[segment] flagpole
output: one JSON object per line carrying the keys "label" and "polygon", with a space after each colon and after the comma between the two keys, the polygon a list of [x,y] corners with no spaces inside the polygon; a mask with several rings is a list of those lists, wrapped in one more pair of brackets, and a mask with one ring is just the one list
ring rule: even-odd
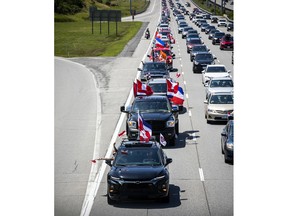
{"label": "flagpole", "polygon": [[140,140],[140,136],[139,123],[139,118],[140,112],[138,109],[138,114],[137,123],[138,131],[138,135],[137,140]]}

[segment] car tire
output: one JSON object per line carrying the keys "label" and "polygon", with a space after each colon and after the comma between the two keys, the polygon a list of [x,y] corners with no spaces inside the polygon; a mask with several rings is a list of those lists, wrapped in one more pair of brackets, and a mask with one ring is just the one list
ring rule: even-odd
{"label": "car tire", "polygon": [[223,146],[221,144],[221,151],[223,155],[224,153]]}
{"label": "car tire", "polygon": [[169,145],[171,146],[175,146],[176,144],[176,138],[174,134],[173,139],[172,137],[169,141]]}
{"label": "car tire", "polygon": [[223,50],[223,47],[220,46],[220,50]]}
{"label": "car tire", "polygon": [[179,121],[175,126],[175,132],[178,136],[179,132]]}
{"label": "car tire", "polygon": [[225,154],[224,157],[224,161],[225,163],[229,163],[230,162],[227,158]]}

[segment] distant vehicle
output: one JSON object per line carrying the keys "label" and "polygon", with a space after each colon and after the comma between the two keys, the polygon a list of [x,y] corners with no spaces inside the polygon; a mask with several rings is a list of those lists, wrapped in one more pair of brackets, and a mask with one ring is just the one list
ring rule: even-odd
{"label": "distant vehicle", "polygon": [[190,53],[191,48],[195,45],[199,45],[204,43],[203,42],[200,38],[188,38],[190,39],[186,41],[187,51],[187,53]]}
{"label": "distant vehicle", "polygon": [[222,26],[227,27],[227,21],[224,19],[219,19],[217,25],[218,27]]}
{"label": "distant vehicle", "polygon": [[169,78],[170,76],[167,66],[165,62],[145,62],[142,69],[140,68],[137,69],[140,71],[140,77],[141,81],[146,81],[151,78]]}
{"label": "distant vehicle", "polygon": [[216,17],[211,17],[211,23],[218,23],[218,18]]}
{"label": "distant vehicle", "polygon": [[217,64],[213,65],[208,65],[202,72],[202,82],[205,86],[209,80],[215,77],[230,77],[231,79],[231,71],[226,69],[225,65],[222,65]]}
{"label": "distant vehicle", "polygon": [[105,163],[111,167],[107,175],[107,201],[110,206],[122,200],[126,200],[140,198],[158,199],[163,202],[168,203],[170,199],[169,180],[169,172],[167,165],[171,163],[172,159],[167,157],[159,143],[155,141],[150,141],[146,143],[142,141],[133,141],[123,140],[117,150],[114,159],[106,159]]}
{"label": "distant vehicle", "polygon": [[224,32],[215,32],[215,33],[212,39],[212,43],[213,45],[218,44],[219,44],[221,39],[225,34]]}
{"label": "distant vehicle", "polygon": [[234,24],[232,23],[228,23],[227,27],[227,31],[233,31],[234,29]]}
{"label": "distant vehicle", "polygon": [[234,86],[233,81],[231,77],[214,77],[209,80],[205,86],[206,88],[206,100],[210,93],[219,92],[233,92]]}
{"label": "distant vehicle", "polygon": [[192,5],[188,2],[187,2],[184,4],[188,7],[190,7]]}
{"label": "distant vehicle", "polygon": [[225,163],[233,162],[234,160],[234,120],[229,120],[223,130],[221,134],[221,151],[223,155],[224,153],[224,159]]}
{"label": "distant vehicle", "polygon": [[192,68],[193,72],[193,73],[200,72],[208,66],[206,65],[210,65],[215,63],[214,59],[217,59],[211,53],[205,52],[200,52],[195,55]]}
{"label": "distant vehicle", "polygon": [[220,32],[220,30],[216,29],[211,29],[208,36],[208,40],[209,38],[211,41],[214,36],[216,32]]}
{"label": "distant vehicle", "polygon": [[221,38],[220,43],[220,50],[228,49],[232,49],[233,51],[234,45],[233,35],[232,37],[230,34],[227,34]]}
{"label": "distant vehicle", "polygon": [[190,61],[193,62],[195,55],[200,52],[208,52],[211,50],[209,49],[208,49],[206,45],[197,45],[193,46],[190,50]]}

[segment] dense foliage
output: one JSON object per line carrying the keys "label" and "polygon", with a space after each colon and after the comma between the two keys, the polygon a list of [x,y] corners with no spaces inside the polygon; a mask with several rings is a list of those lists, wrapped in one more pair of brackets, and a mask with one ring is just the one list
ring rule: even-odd
{"label": "dense foliage", "polygon": [[85,6],[85,1],[83,0],[54,0],[54,12],[60,14],[75,14],[81,11]]}

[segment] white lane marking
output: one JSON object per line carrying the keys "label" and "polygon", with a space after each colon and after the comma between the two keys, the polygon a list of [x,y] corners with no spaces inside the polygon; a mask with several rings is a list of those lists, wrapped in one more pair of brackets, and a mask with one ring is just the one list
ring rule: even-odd
{"label": "white lane marking", "polygon": [[[190,118],[192,115],[192,114],[190,110],[189,109],[189,113],[188,111]],[[193,134],[192,133],[192,135],[193,135]]]}
{"label": "white lane marking", "polygon": [[192,133],[192,138],[193,136],[192,140],[194,141],[197,141],[196,134],[197,133]]}
{"label": "white lane marking", "polygon": [[184,72],[182,70],[182,75],[184,75]]}
{"label": "white lane marking", "polygon": [[189,97],[187,93],[186,96],[187,100]]}
{"label": "white lane marking", "polygon": [[186,81],[182,82],[185,84],[183,85],[186,85]]}
{"label": "white lane marking", "polygon": [[202,168],[199,168],[200,179],[203,183],[204,180],[205,182],[204,175]]}

